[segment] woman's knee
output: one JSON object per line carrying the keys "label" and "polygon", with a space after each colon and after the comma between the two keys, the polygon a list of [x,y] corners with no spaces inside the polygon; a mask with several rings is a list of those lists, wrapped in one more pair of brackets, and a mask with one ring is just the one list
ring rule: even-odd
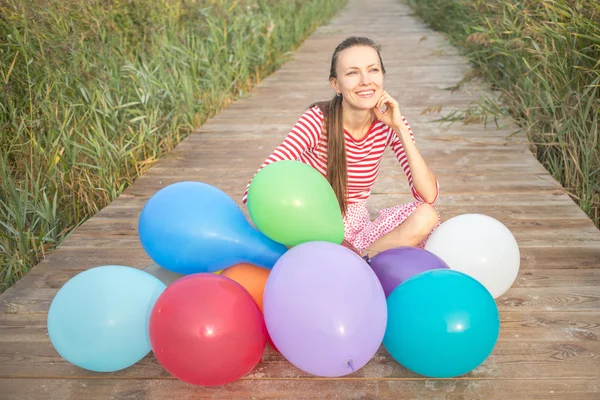
{"label": "woman's knee", "polygon": [[437,208],[430,204],[424,203],[417,208],[413,213],[418,221],[418,226],[422,227],[422,233],[427,234],[438,226],[440,217]]}

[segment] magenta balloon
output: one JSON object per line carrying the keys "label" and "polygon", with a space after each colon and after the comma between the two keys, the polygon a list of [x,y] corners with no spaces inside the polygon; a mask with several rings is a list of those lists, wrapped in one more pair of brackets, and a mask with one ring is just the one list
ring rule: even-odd
{"label": "magenta balloon", "polygon": [[390,295],[395,288],[413,276],[422,272],[437,269],[448,269],[449,267],[440,257],[426,250],[414,247],[398,247],[392,249],[386,250],[378,254],[370,260],[370,265],[382,284],[386,297]]}
{"label": "magenta balloon", "polygon": [[335,377],[349,374],[363,367],[375,354],[382,342],[387,322],[387,303],[382,287],[374,272],[364,260],[350,249],[334,243],[313,241],[301,244],[290,249],[277,261],[270,274],[265,287],[263,304],[266,325],[273,342],[282,355],[295,366],[310,374],[326,377]]}

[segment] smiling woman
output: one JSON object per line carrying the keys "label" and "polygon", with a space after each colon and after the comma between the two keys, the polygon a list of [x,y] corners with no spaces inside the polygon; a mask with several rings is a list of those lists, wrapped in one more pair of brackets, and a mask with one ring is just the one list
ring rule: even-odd
{"label": "smiling woman", "polygon": [[[438,196],[439,190],[437,179],[427,165],[416,146],[412,131],[405,118],[401,114],[398,102],[384,90],[384,80],[385,70],[379,47],[372,40],[362,37],[350,37],[338,45],[332,56],[329,80],[336,94],[332,100],[315,103],[302,115],[284,140],[263,163],[259,170],[272,163],[284,160],[298,160],[311,166],[325,176],[333,188],[344,216],[344,239],[365,255],[370,257],[379,252],[398,246],[414,246],[423,247],[432,230],[441,223],[434,204]],[[391,148],[406,176],[416,201],[381,210],[377,219],[371,222],[366,204],[377,175],[384,151],[387,147]],[[247,201],[247,189],[242,201]]]}

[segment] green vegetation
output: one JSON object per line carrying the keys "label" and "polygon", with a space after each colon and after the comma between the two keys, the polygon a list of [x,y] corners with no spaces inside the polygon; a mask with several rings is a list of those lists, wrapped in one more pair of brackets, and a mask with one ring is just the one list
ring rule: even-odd
{"label": "green vegetation", "polygon": [[538,158],[596,224],[600,225],[600,2],[585,0],[408,0],[409,4],[432,28],[446,33],[453,43],[464,50],[465,55],[470,59],[479,75],[488,79],[494,89],[501,92],[502,105],[487,99],[460,113],[452,115],[450,119],[460,119],[467,122],[488,117],[490,113],[499,115],[506,109],[536,146]]}
{"label": "green vegetation", "polygon": [[50,249],[56,245],[75,227],[106,205],[184,137],[238,96],[281,65],[288,53],[343,6],[346,0],[93,0],[81,2],[50,0],[1,0],[0,5],[0,224],[0,293],[15,282]]}

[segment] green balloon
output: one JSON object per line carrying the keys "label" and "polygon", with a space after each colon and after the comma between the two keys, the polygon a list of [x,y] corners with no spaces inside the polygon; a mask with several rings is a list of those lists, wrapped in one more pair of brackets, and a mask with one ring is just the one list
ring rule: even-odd
{"label": "green balloon", "polygon": [[342,215],[337,198],[330,184],[322,174],[310,166],[298,161],[285,160],[269,164],[257,173],[249,186],[247,201],[250,217],[258,229],[269,238],[289,247],[311,241],[323,241],[341,244],[344,237],[344,227]]}

